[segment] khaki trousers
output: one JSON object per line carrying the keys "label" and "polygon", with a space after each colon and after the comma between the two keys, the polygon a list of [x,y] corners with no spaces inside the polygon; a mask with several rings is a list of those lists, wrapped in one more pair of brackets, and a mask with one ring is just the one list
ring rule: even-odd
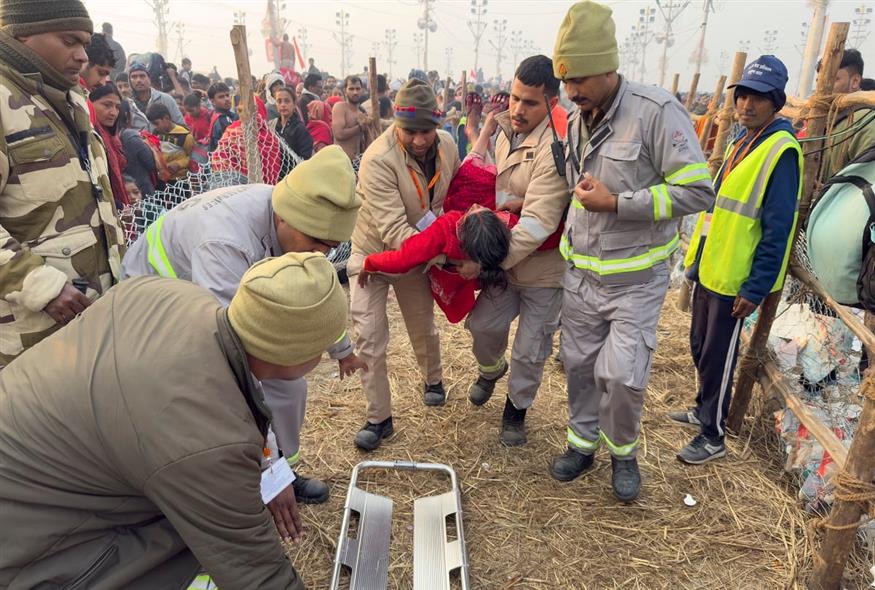
{"label": "khaki trousers", "polygon": [[405,275],[389,277],[381,275],[373,275],[365,288],[360,287],[357,282],[357,275],[350,276],[351,296],[350,311],[356,336],[356,352],[368,365],[370,371],[361,373],[362,384],[367,400],[367,420],[371,423],[379,423],[391,416],[391,396],[386,355],[390,337],[387,309],[387,299],[390,286],[394,289],[409,338],[417,359],[420,370],[427,384],[436,384],[442,380],[439,334],[434,324],[434,304],[428,278],[419,267]]}

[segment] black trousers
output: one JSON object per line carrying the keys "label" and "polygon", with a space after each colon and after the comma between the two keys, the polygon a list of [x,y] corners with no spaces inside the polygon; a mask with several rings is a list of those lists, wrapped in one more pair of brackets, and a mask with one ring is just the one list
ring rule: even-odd
{"label": "black trousers", "polygon": [[738,354],[741,328],[744,320],[732,317],[733,301],[721,297],[707,290],[697,283],[694,287],[690,336],[691,353],[699,376],[699,387],[696,398],[696,414],[702,425],[701,432],[710,438],[722,438],[731,398],[732,381]]}

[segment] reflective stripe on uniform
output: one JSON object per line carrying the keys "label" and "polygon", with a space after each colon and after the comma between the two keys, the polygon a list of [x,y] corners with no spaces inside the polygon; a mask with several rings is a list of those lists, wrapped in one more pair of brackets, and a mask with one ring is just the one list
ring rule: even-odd
{"label": "reflective stripe on uniform", "polygon": [[526,216],[519,220],[518,226],[522,228],[528,233],[537,241],[545,241],[551,232],[546,229],[538,220],[532,217]]}
{"label": "reflective stripe on uniform", "polygon": [[161,215],[156,222],[149,226],[146,232],[146,236],[148,248],[148,261],[150,264],[161,277],[170,278],[178,278],[168,258],[161,239],[161,231],[166,215]]}
{"label": "reflective stripe on uniform", "polygon": [[293,466],[297,464],[300,460],[301,456],[300,450],[299,450],[292,455],[286,458],[287,463],[291,466]]}
{"label": "reflective stripe on uniform", "polygon": [[623,457],[631,455],[636,449],[639,444],[640,437],[636,437],[634,441],[625,445],[620,446],[611,441],[603,432],[600,432],[600,437],[605,443],[612,455],[616,457]]}
{"label": "reflective stripe on uniform", "polygon": [[506,365],[506,361],[503,357],[499,362],[493,365],[483,365],[478,363],[478,365],[480,372],[485,374],[496,373],[502,369]]}
{"label": "reflective stripe on uniform", "polygon": [[578,449],[593,452],[598,449],[599,443],[598,437],[595,441],[589,441],[579,436],[569,427],[567,429],[567,442],[571,445]]}
{"label": "reflective stripe on uniform", "polygon": [[673,185],[680,186],[688,185],[698,181],[711,179],[709,171],[706,163],[694,163],[683,167],[665,178],[666,182]]}
{"label": "reflective stripe on uniform", "polygon": [[670,195],[666,184],[660,184],[649,187],[653,197],[654,220],[659,221],[671,218],[672,205]]}
{"label": "reflective stripe on uniform", "polygon": [[337,344],[341,342],[347,335],[347,331],[345,329],[333,344]]}
{"label": "reflective stripe on uniform", "polygon": [[212,581],[209,575],[205,574],[201,574],[196,577],[191,583],[188,587],[188,590],[217,590],[217,586]]}
{"label": "reflective stripe on uniform", "polygon": [[673,238],[665,245],[652,248],[643,254],[629,258],[605,260],[601,260],[597,258],[574,253],[572,248],[565,235],[563,235],[560,244],[560,252],[566,260],[573,263],[575,267],[594,272],[600,275],[608,275],[643,270],[651,267],[658,262],[665,260],[679,248],[679,237],[676,233]]}

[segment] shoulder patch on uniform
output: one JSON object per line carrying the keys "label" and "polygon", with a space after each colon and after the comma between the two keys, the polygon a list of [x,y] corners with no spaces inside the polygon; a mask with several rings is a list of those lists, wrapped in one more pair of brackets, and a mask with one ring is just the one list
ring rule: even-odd
{"label": "shoulder patch on uniform", "polygon": [[672,135],[672,148],[679,152],[686,150],[689,146],[689,141],[687,135],[680,129],[676,129]]}

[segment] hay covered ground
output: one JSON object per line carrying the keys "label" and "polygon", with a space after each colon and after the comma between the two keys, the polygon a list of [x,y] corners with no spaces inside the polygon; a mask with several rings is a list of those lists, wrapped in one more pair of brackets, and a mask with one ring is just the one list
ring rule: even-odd
{"label": "hay covered ground", "polygon": [[[782,454],[770,436],[768,421],[751,419],[742,437],[728,440],[729,457],[708,466],[690,467],[678,463],[674,455],[695,433],[666,421],[665,411],[691,403],[696,384],[686,339],[690,317],[676,310],[671,293],[660,322],[659,343],[647,396],[639,461],[644,482],[639,500],[627,506],[616,502],[610,490],[610,458],[603,449],[596,458],[596,467],[577,481],[561,484],[548,476],[550,458],[563,450],[566,413],[565,379],[559,363],[549,360],[539,395],[527,419],[529,444],[516,450],[502,447],[497,438],[507,379],[501,381],[492,400],[478,409],[467,402],[466,391],[476,372],[467,331],[440,318],[447,405],[428,409],[421,401],[422,384],[395,301],[390,298],[391,344],[389,362],[396,436],[375,452],[367,455],[354,447],[353,437],[364,421],[364,397],[357,377],[341,382],[336,378],[336,363],[324,362],[310,378],[310,394],[302,445],[302,473],[323,478],[332,486],[328,504],[302,507],[306,539],[289,551],[308,588],[328,587],[349,477],[354,464],[366,459],[406,459],[447,463],[456,470],[462,491],[464,527],[469,556],[471,587],[480,589],[723,588],[747,589],[799,588],[811,565],[811,548],[805,533],[806,516],[795,499],[796,485],[781,469]],[[395,502],[390,575],[390,588],[412,588],[412,500],[417,496],[446,491],[445,480],[436,475],[373,471],[366,478],[367,489],[390,496]],[[861,567],[849,568],[848,588],[865,588]],[[683,504],[686,493],[698,502],[693,508]]]}

